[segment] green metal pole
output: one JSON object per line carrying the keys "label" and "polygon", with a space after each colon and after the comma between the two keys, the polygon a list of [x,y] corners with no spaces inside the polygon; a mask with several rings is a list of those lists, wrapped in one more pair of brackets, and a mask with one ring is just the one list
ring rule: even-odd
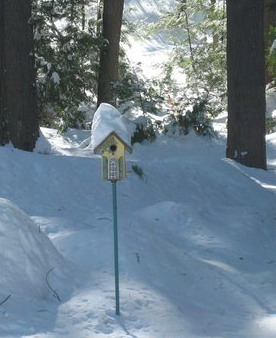
{"label": "green metal pole", "polygon": [[118,251],[118,239],[117,218],[117,198],[116,185],[116,181],[112,181],[112,185],[113,203],[113,214],[114,234],[114,260],[115,266],[114,264],[115,270],[115,287],[116,307],[116,315],[120,315],[120,311],[119,292],[119,272]]}

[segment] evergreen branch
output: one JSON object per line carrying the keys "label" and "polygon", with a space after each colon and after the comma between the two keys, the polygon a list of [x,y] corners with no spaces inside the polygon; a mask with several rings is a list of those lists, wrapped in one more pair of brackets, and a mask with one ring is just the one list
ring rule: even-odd
{"label": "evergreen branch", "polygon": [[52,28],[52,31],[56,33],[60,38],[63,38],[63,35],[62,34],[56,26],[54,22],[50,22],[52,23],[48,24],[49,28]]}

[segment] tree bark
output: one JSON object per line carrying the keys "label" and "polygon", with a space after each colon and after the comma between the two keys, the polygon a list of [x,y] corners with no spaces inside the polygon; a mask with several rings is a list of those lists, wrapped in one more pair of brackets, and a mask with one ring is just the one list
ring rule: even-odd
{"label": "tree bark", "polygon": [[226,156],[239,162],[247,166],[266,169],[265,125],[265,113],[266,109],[265,98],[265,68],[264,45],[264,5],[263,0],[227,0],[227,60],[228,82],[228,132]]}
{"label": "tree bark", "polygon": [[5,23],[4,19],[5,7],[5,3],[4,1],[0,1],[0,144],[1,146],[7,143],[8,141],[7,129],[6,122],[6,114],[4,101],[5,91],[5,86],[4,82],[5,76],[4,55],[5,45],[5,38],[4,40],[5,32]]}
{"label": "tree bark", "polygon": [[4,123],[7,133],[7,139],[4,138],[4,143],[10,140],[15,147],[23,150],[32,151],[39,134],[38,115],[36,96],[36,87],[35,83],[36,77],[34,65],[33,40],[33,36],[32,27],[30,23],[31,16],[32,0],[19,0],[13,1],[5,0],[1,0],[1,18],[4,17],[4,26],[0,45],[4,44],[4,48],[1,52],[1,71],[3,78],[1,76],[1,89],[4,85],[4,94],[2,89],[1,92],[2,99],[1,107],[2,107],[0,116],[2,128]]}
{"label": "tree bark", "polygon": [[104,0],[103,19],[103,32],[102,30],[103,37],[107,42],[106,46],[102,48],[100,56],[100,64],[98,84],[98,105],[103,102],[112,104],[112,105],[116,106],[116,94],[114,90],[113,86],[118,80],[119,54],[119,49],[121,30],[123,10],[124,4],[124,0]]}

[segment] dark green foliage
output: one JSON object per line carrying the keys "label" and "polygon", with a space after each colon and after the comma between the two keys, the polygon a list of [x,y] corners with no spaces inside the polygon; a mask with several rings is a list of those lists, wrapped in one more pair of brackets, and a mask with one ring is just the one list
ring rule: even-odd
{"label": "dark green foliage", "polygon": [[[101,22],[97,12],[98,1],[84,0],[77,1],[67,0],[51,0],[45,1],[35,0],[33,4],[33,20],[35,31],[35,50],[37,74],[37,86],[39,103],[40,121],[41,125],[57,128],[63,131],[70,127],[83,127],[86,116],[86,111],[95,106],[97,94],[100,50],[106,43],[101,34]],[[143,112],[156,110],[154,96],[151,92],[150,86],[140,79],[136,70],[131,70],[124,54],[123,50],[120,50],[120,80],[113,84],[118,96],[118,104],[127,105],[129,101],[132,106],[141,106]],[[122,40],[126,41],[127,34],[135,28],[124,20],[123,25]],[[89,8],[89,16],[86,14]]]}
{"label": "dark green foliage", "polygon": [[[148,80],[143,79],[140,65],[134,68],[130,67],[122,49],[120,53],[119,80],[113,83],[118,99],[117,105],[121,111],[126,112],[131,108],[140,110],[145,118],[142,123],[135,121],[136,129],[132,138],[132,143],[140,142],[144,140],[153,141],[156,136],[156,130],[167,129],[169,124],[178,124],[183,133],[188,133],[192,126],[196,133],[203,134],[210,134],[210,117],[218,114],[222,109],[225,96],[225,82],[224,25],[220,21],[223,16],[223,7],[215,8],[200,0],[193,1],[189,0],[185,2],[178,0],[176,8],[164,16],[159,25],[159,29],[164,29],[172,32],[170,38],[174,40],[175,51],[168,63],[164,65],[163,78]],[[36,54],[36,62],[38,77],[37,83],[39,98],[40,118],[43,125],[58,128],[62,131],[69,127],[77,128],[85,125],[86,111],[95,106],[96,100],[99,59],[99,52],[106,42],[100,36],[100,26],[96,9],[98,1],[51,0],[45,1],[35,0],[33,8],[33,20],[35,28]],[[188,76],[187,84],[181,88],[175,81],[173,75],[175,67],[180,67]],[[201,114],[196,112],[197,103],[190,113],[187,108],[191,101],[198,102],[197,97],[204,97],[207,103],[203,105],[208,111]],[[159,121],[154,121],[147,113],[158,115],[170,114],[169,123],[163,124]],[[134,26],[124,21],[122,38],[125,42],[128,32],[135,30]],[[89,20],[86,14],[86,8],[89,8]],[[199,103],[199,112],[204,110]]]}
{"label": "dark green foliage", "polygon": [[266,118],[266,134],[270,134],[276,132],[276,118],[274,117],[268,117],[270,118]]}
{"label": "dark green foliage", "polygon": [[276,42],[276,27],[270,27],[269,32],[267,38],[267,44],[269,47],[266,51],[266,59],[268,75],[274,83],[276,76],[276,47],[274,41]]}
{"label": "dark green foliage", "polygon": [[154,81],[148,80],[147,81],[143,79],[140,64],[133,68],[132,69],[125,58],[123,63],[122,61],[120,67],[121,76],[119,81],[114,84],[117,93],[118,99],[118,104],[123,107],[123,110],[127,110],[129,106],[133,109],[133,108],[138,107],[142,110],[143,114],[150,113],[157,114],[160,109],[160,106],[164,99],[158,92],[159,88],[156,85]]}
{"label": "dark green foliage", "polygon": [[207,136],[211,137],[216,136],[212,126],[210,117],[212,113],[209,105],[207,100],[197,100],[194,104],[191,110],[187,110],[186,112],[182,112],[179,110],[171,114],[168,120],[168,122],[164,129],[166,133],[167,132],[187,134],[192,130],[198,135]]}
{"label": "dark green foliage", "polygon": [[131,138],[131,143],[132,145],[136,143],[141,143],[146,140],[146,141],[153,142],[156,138],[156,136],[152,121],[149,118],[148,120],[147,118],[146,123],[136,123],[136,129],[133,134]]}
{"label": "dark green foliage", "polygon": [[166,66],[165,73],[172,72],[177,68],[186,76],[186,83],[180,88],[187,100],[193,99],[199,97],[206,97],[211,105],[212,102],[217,109],[217,113],[226,107],[226,23],[225,0],[210,1],[204,0],[176,0],[176,6],[170,11],[165,13],[161,19],[155,27],[155,31],[163,31],[167,33],[167,38],[173,43],[174,47],[171,58]]}
{"label": "dark green foliage", "polygon": [[88,22],[85,15],[85,6],[90,2],[86,0],[78,1],[61,0],[51,1],[43,1],[35,0],[33,8],[33,20],[35,31],[35,47],[36,65],[38,77],[37,83],[39,100],[40,116],[42,123],[50,126],[57,125],[63,130],[69,127],[77,127],[81,125],[85,118],[85,113],[79,109],[80,106],[92,104],[97,84],[97,61],[99,50],[99,46],[104,42],[97,36],[96,27],[96,21],[91,19]]}

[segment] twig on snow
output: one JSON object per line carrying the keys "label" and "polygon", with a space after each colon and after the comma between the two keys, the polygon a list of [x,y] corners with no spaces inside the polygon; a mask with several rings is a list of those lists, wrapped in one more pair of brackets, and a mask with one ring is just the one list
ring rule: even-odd
{"label": "twig on snow", "polygon": [[4,304],[11,296],[12,295],[8,295],[4,300],[0,302],[0,306]]}
{"label": "twig on snow", "polygon": [[49,283],[48,279],[49,275],[54,269],[55,268],[51,268],[51,270],[50,268],[46,275],[46,282],[49,288],[53,293],[54,298],[55,296],[61,303],[61,300],[57,292],[53,289]]}

